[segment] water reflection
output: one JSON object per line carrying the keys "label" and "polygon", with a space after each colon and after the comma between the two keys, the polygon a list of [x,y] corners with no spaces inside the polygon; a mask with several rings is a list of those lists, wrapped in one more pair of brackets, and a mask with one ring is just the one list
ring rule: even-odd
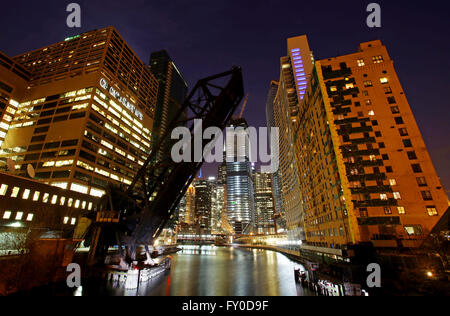
{"label": "water reflection", "polygon": [[205,246],[183,246],[181,251],[173,257],[172,267],[171,271],[156,278],[136,290],[127,291],[118,283],[83,283],[83,287],[72,293],[56,293],[66,295],[101,296],[105,295],[114,296],[284,296],[313,295],[307,290],[302,290],[294,281],[294,268],[300,266],[283,255],[271,251]]}

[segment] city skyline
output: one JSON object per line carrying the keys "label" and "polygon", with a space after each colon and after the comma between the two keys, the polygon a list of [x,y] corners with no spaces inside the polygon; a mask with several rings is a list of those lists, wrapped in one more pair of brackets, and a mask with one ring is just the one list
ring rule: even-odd
{"label": "city skyline", "polygon": [[[233,1],[219,4],[213,8],[204,6],[200,2],[190,5],[175,1],[168,4],[145,4],[131,1],[126,4],[110,3],[107,7],[96,1],[79,1],[83,11],[82,29],[73,30],[63,27],[67,14],[59,5],[44,5],[31,3],[15,4],[5,8],[5,18],[0,23],[3,28],[13,24],[11,19],[19,9],[25,21],[5,34],[0,49],[11,57],[32,49],[37,49],[71,36],[113,24],[127,41],[144,63],[148,60],[150,52],[166,48],[178,65],[190,86],[200,77],[229,68],[231,63],[242,65],[246,79],[246,88],[250,96],[245,116],[251,126],[265,126],[265,116],[262,110],[270,81],[278,79],[278,66],[272,61],[285,55],[284,39],[307,33],[315,59],[329,58],[351,52],[361,42],[379,39],[388,47],[393,58],[396,62],[396,68],[437,170],[447,190],[450,186],[450,168],[447,163],[450,152],[445,135],[449,135],[448,114],[444,109],[449,102],[438,94],[428,94],[423,91],[435,90],[442,91],[446,89],[445,72],[438,71],[450,67],[446,54],[449,42],[439,40],[445,33],[448,22],[445,17],[446,9],[436,11],[431,8],[410,7],[406,2],[380,2],[383,8],[383,28],[370,30],[365,24],[365,3],[352,3],[340,4],[328,2],[319,19],[315,19],[313,14],[314,6],[308,3],[300,4],[288,1],[282,6],[275,1],[268,1],[257,7],[247,4],[241,4],[240,10],[234,10]],[[118,18],[124,12],[130,13],[134,20],[133,26]],[[203,172],[209,176],[215,175],[216,165],[204,165]],[[216,16],[231,16],[239,23],[227,24],[223,18]],[[32,15],[46,17],[45,23],[38,23]],[[426,59],[422,47],[439,47],[439,49],[427,50]],[[301,14],[294,10],[284,10],[285,6],[301,9]],[[417,36],[421,36],[419,48],[413,44]],[[339,22],[341,31],[336,32],[332,25]],[[250,52],[257,48],[257,54],[241,54],[242,50]],[[131,10],[133,4],[140,5],[140,10]],[[62,28],[45,27],[60,23]],[[203,19],[206,11],[213,18]],[[216,26],[206,28],[207,23]],[[151,17],[139,18],[145,14]]]}

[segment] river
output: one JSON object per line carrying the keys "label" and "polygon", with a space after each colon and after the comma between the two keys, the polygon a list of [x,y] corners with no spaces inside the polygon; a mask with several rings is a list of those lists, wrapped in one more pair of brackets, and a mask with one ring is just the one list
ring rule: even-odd
{"label": "river", "polygon": [[[314,295],[309,290],[301,288],[294,280],[294,268],[298,267],[304,270],[302,266],[292,261],[282,254],[273,251],[250,249],[207,246],[181,246],[182,250],[173,256],[172,267],[171,271],[154,279],[137,290],[128,291],[118,284],[110,282],[101,284],[94,282],[88,283],[84,282],[82,287],[72,291],[60,288],[52,288],[48,294],[57,295],[98,296],[306,296]],[[45,294],[40,290],[40,294]]]}

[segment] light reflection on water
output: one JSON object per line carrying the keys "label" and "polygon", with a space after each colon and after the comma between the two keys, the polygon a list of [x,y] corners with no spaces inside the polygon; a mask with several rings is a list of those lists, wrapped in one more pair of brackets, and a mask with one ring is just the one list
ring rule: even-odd
{"label": "light reflection on water", "polygon": [[300,266],[283,255],[272,251],[208,246],[181,246],[182,250],[177,254],[173,255],[172,270],[154,279],[137,290],[126,291],[123,287],[109,283],[108,285],[89,284],[78,290],[77,295],[150,296],[281,296],[311,295],[311,292],[305,292],[295,284],[294,275],[294,268]]}

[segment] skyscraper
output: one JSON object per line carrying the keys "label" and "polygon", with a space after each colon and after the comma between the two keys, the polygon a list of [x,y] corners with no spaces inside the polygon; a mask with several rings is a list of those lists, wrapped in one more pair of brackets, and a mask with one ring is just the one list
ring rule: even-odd
{"label": "skyscraper", "polygon": [[269,173],[256,172],[253,176],[254,180],[254,192],[255,208],[256,228],[258,234],[275,234],[274,209],[274,197],[272,187],[273,176]]}
{"label": "skyscraper", "polygon": [[195,179],[193,185],[195,188],[195,224],[199,226],[203,233],[211,234],[212,212],[212,196],[213,187],[210,181],[206,179]]}
{"label": "skyscraper", "polygon": [[[153,145],[157,146],[160,139],[167,131],[169,125],[174,120],[176,115],[186,99],[188,91],[188,86],[179,70],[169,55],[165,50],[151,53],[150,62],[150,70],[155,76],[159,83],[159,88],[155,113],[155,117],[153,129]],[[158,158],[159,160],[167,158],[170,154],[170,144],[166,143],[160,148],[155,148],[158,152]]]}
{"label": "skyscraper", "polygon": [[0,153],[0,163],[5,163],[8,158],[15,160],[19,175],[26,175],[29,163],[36,171],[36,179],[59,187],[94,196],[102,196],[108,183],[129,185],[137,172],[144,163],[150,153],[154,111],[156,106],[158,83],[153,75],[113,27],[109,27],[68,38],[64,41],[13,58],[12,70],[19,73],[24,82],[14,90],[15,102],[9,101],[15,109],[9,114],[14,114]]}
{"label": "skyscraper", "polygon": [[[276,227],[279,233],[285,232],[286,228],[286,216],[285,211],[283,205],[282,182],[281,172],[279,168],[275,173],[272,174],[272,189],[274,201],[274,215]],[[270,87],[267,98],[266,109],[267,126],[270,132],[271,128],[275,127],[274,106],[274,101],[276,97],[279,86],[279,82],[275,81],[271,81]]]}
{"label": "skyscraper", "polygon": [[363,243],[372,243],[374,247],[386,249],[418,247],[448,208],[448,197],[440,180],[437,175],[391,59],[385,46],[378,40],[360,44],[358,51],[351,54],[323,60],[317,62],[305,98],[299,110],[296,125],[296,146],[297,166],[301,181],[300,189],[304,212],[307,245],[302,249],[326,254],[341,259],[349,254],[345,251],[348,246]]}
{"label": "skyscraper", "polygon": [[[280,79],[277,92],[273,101],[273,119],[269,117],[269,122],[273,123],[275,127],[278,127],[280,132],[280,147],[279,151],[280,165],[279,173],[281,180],[281,186],[283,206],[286,216],[288,238],[292,241],[298,241],[305,240],[303,221],[303,208],[301,200],[295,155],[293,144],[295,143],[295,135],[293,129],[293,123],[296,121],[299,109],[299,105],[302,101],[304,97],[307,85],[307,81],[311,74],[313,66],[313,60],[306,35],[288,39],[288,56],[282,57],[281,62]],[[272,114],[270,110],[268,114]]]}
{"label": "skyscraper", "polygon": [[255,232],[254,190],[252,176],[252,166],[250,160],[250,145],[249,134],[247,129],[248,125],[245,119],[233,119],[230,125],[233,128],[237,128],[234,134],[227,133],[226,153],[227,181],[227,198],[228,220],[230,224],[233,228],[236,234],[249,234]]}

